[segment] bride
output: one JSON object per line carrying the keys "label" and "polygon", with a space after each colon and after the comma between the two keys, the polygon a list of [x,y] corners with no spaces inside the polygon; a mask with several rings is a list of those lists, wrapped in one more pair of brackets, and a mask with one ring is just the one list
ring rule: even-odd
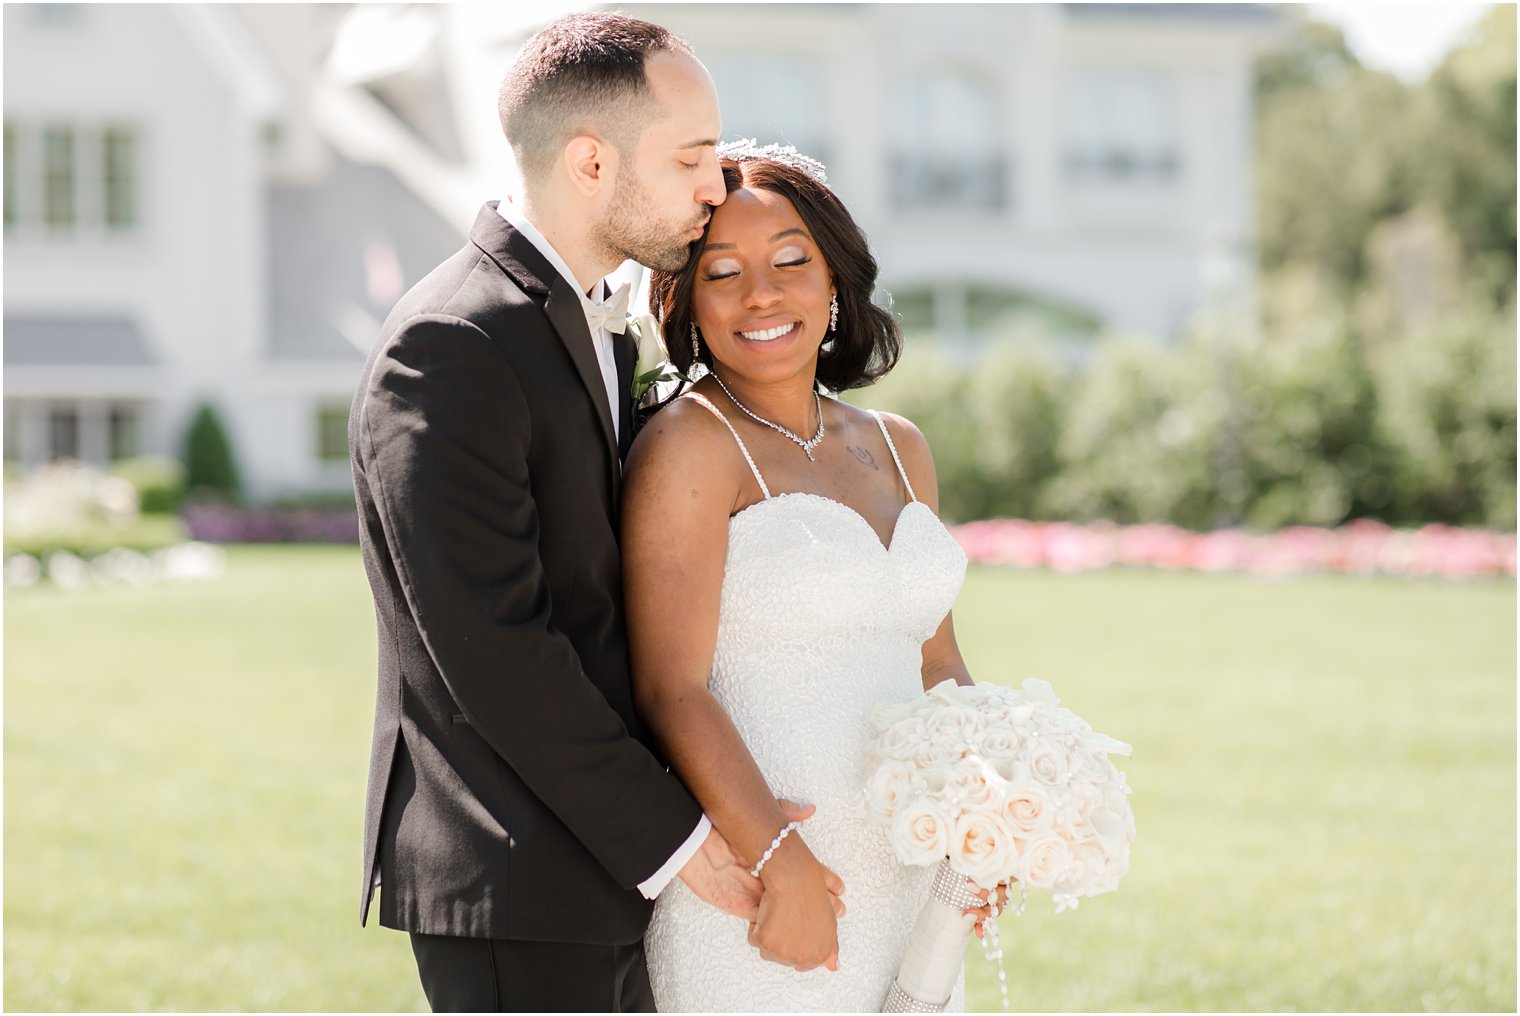
{"label": "bride", "polygon": [[[820,394],[868,385],[895,365],[902,339],[892,316],[869,302],[878,271],[863,234],[825,182],[821,166],[787,148],[720,147],[727,199],[716,209],[684,272],[654,277],[671,358],[687,374],[698,361],[708,372],[652,418],[633,445],[626,468],[622,547],[636,705],[661,742],[671,765],[742,860],[755,866],[763,891],[753,923],[719,912],[676,883],[660,895],[645,943],[656,1004],[661,1011],[880,1010],[901,960],[908,933],[928,893],[934,870],[900,865],[881,830],[868,825],[856,802],[863,783],[869,712],[878,705],[911,701],[944,678],[970,684],[949,614],[964,577],[966,557],[938,518],[934,463],[921,432],[901,417],[868,412]],[[813,818],[788,824],[777,797],[816,805]],[[836,919],[829,872],[844,880],[844,913]],[[966,914],[978,923],[995,910],[995,902]]]}

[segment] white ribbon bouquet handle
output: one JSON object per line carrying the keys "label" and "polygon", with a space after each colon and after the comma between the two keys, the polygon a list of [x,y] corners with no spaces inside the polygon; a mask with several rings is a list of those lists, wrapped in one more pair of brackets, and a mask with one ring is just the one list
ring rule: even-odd
{"label": "white ribbon bouquet handle", "polygon": [[912,929],[898,974],[883,1005],[882,1012],[943,1012],[958,981],[963,957],[974,926],[962,917],[966,909],[984,906],[987,902],[974,894],[965,875],[954,870],[947,859],[937,869],[931,892]]}

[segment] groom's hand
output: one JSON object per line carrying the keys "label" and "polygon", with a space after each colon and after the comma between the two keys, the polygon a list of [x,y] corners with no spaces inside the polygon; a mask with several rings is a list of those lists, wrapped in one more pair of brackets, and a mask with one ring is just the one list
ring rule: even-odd
{"label": "groom's hand", "polygon": [[762,892],[762,884],[737,857],[725,838],[713,827],[699,849],[679,872],[678,877],[703,901],[725,912],[752,922],[757,919]]}

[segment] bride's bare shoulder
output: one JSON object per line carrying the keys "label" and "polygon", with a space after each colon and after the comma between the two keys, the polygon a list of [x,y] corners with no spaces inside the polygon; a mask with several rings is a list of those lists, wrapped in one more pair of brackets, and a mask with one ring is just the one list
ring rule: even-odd
{"label": "bride's bare shoulder", "polygon": [[693,497],[734,500],[744,478],[749,475],[734,437],[723,420],[693,398],[678,398],[654,414],[641,430],[632,445],[624,469],[625,486],[631,498],[652,486],[666,488],[677,485],[690,490]]}

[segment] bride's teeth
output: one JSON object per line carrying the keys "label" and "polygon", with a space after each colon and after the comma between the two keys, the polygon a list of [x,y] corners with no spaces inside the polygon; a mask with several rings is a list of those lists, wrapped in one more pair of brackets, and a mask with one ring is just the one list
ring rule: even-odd
{"label": "bride's teeth", "polygon": [[739,332],[746,339],[752,341],[770,341],[789,333],[795,326],[796,322],[782,326],[777,326],[766,330],[753,332]]}

